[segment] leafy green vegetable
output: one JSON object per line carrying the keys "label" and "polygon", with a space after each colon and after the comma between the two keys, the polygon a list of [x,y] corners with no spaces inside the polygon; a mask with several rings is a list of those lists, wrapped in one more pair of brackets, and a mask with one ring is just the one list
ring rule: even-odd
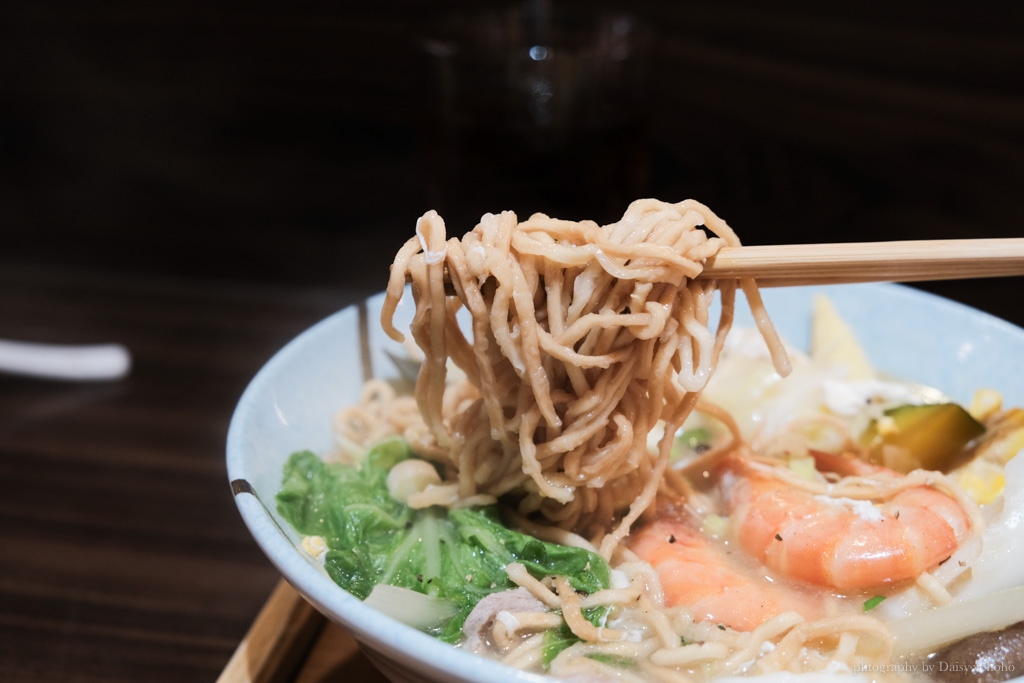
{"label": "leafy green vegetable", "polygon": [[607,654],[595,653],[587,655],[589,658],[608,665],[626,669],[632,668],[636,663],[634,659],[624,656]]}
{"label": "leafy green vegetable", "polygon": [[696,450],[700,447],[709,445],[712,440],[712,435],[710,431],[703,427],[695,427],[684,431],[677,438],[677,444],[690,450]]}
{"label": "leafy green vegetable", "polygon": [[[581,642],[580,638],[574,634],[564,621],[559,627],[545,631],[541,651],[541,659],[544,670],[548,669],[552,661],[564,650],[576,643]],[[604,606],[583,610],[584,617],[596,626],[603,626],[610,611],[610,607]],[[627,666],[633,663],[625,657],[617,657],[609,655],[608,657],[622,661],[614,662],[610,660],[598,660],[619,666]]]}
{"label": "leafy green vegetable", "polygon": [[559,653],[577,642],[580,642],[580,638],[573,633],[568,626],[564,622],[558,628],[550,629],[544,633],[543,641],[541,651],[542,662],[544,670],[547,670],[551,663]]}
{"label": "leafy green vegetable", "polygon": [[[448,510],[438,507],[414,510],[390,497],[385,480],[390,467],[413,456],[404,440],[394,439],[380,443],[370,451],[360,467],[325,462],[309,451],[294,453],[285,466],[283,484],[277,499],[279,513],[301,534],[324,536],[328,549],[324,557],[325,569],[336,583],[363,600],[378,583],[394,585],[455,602],[460,609],[454,618],[432,633],[449,643],[459,640],[465,618],[480,599],[490,593],[515,587],[503,569],[510,562],[521,562],[534,577],[564,575],[575,590],[590,593],[610,586],[610,569],[602,557],[588,551],[544,542],[505,527],[495,506]],[[599,609],[587,618],[600,619]]]}
{"label": "leafy green vegetable", "polygon": [[882,602],[886,599],[886,596],[879,595],[871,598],[867,600],[863,603],[863,611],[866,612],[870,611],[876,607]]}

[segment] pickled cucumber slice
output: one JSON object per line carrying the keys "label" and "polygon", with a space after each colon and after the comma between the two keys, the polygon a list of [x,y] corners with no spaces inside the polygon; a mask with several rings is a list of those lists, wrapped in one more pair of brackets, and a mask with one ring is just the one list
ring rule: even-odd
{"label": "pickled cucumber slice", "polygon": [[985,427],[958,404],[950,403],[903,405],[887,410],[881,418],[872,421],[860,438],[861,445],[867,446],[872,462],[903,473],[916,469],[948,471],[960,465],[969,455],[964,447],[985,431]]}

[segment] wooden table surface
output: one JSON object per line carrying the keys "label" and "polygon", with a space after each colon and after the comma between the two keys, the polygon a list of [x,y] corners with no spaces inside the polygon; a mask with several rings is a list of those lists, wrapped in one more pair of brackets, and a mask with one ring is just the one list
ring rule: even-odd
{"label": "wooden table surface", "polygon": [[[0,339],[66,343],[120,342],[130,349],[135,363],[128,378],[110,383],[69,383],[0,375],[0,680],[39,682],[212,681],[222,670],[280,578],[244,528],[230,494],[224,463],[225,436],[232,410],[248,381],[276,350],[306,327],[383,286],[387,265],[420,213],[434,205],[438,169],[421,126],[433,87],[423,74],[416,39],[428,19],[469,1],[362,3],[225,3],[217,9],[197,0],[163,4],[104,0],[88,10],[55,0],[6,7],[0,29],[0,236]],[[926,2],[797,2],[791,11],[743,0],[703,3],[640,0],[628,4],[660,33],[651,74],[655,95],[637,163],[638,192],[671,200],[694,196],[724,215],[749,244],[1024,235],[1024,50],[1020,2],[983,12]],[[1024,279],[934,284],[928,288],[1024,326]],[[511,192],[462,198],[490,208],[548,211],[567,218],[611,218],[600,200],[615,188],[594,186],[592,212],[559,206],[557,181],[541,207]]]}
{"label": "wooden table surface", "polygon": [[128,378],[108,383],[71,383],[0,376],[0,523],[4,529],[0,553],[0,666],[7,681],[82,681],[147,680],[213,680],[276,583],[278,575],[252,542],[237,513],[227,483],[224,459],[225,432],[233,407],[253,373],[291,336],[355,298],[349,292],[243,288],[154,279],[114,277],[100,273],[6,269],[0,271],[0,317],[7,338],[60,343],[123,342],[135,361]]}

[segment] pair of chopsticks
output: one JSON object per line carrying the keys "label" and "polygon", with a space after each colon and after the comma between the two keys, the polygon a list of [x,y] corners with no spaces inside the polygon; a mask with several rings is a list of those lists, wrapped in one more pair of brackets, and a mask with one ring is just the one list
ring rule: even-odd
{"label": "pair of chopsticks", "polygon": [[755,278],[760,286],[793,286],[887,281],[905,282],[1015,276],[1024,275],[1024,238],[1000,238],[996,239],[967,239],[725,247],[705,263],[699,279],[724,279]]}

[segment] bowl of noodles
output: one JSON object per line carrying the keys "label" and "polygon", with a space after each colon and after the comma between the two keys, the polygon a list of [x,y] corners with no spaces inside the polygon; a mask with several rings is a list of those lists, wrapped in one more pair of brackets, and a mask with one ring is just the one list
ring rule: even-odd
{"label": "bowl of noodles", "polygon": [[[539,218],[484,217],[481,242],[449,240],[428,213],[396,265],[389,291],[333,315],[291,341],[257,374],[239,402],[228,434],[227,465],[238,508],[258,544],[293,586],[320,611],[352,633],[376,666],[394,681],[715,680],[759,676],[766,680],[1009,680],[1021,674],[1024,552],[1012,541],[1024,509],[1024,417],[1024,331],[982,312],[906,287],[882,283],[754,290],[749,283],[716,286],[666,273],[687,266],[646,247],[584,249],[607,237],[587,233],[591,226]],[[704,206],[670,205],[688,228],[656,231],[698,262],[716,245],[697,226],[732,239]],[[497,270],[486,250],[515,243],[525,257],[510,271]],[[446,267],[456,291],[446,291],[439,265]]]}

